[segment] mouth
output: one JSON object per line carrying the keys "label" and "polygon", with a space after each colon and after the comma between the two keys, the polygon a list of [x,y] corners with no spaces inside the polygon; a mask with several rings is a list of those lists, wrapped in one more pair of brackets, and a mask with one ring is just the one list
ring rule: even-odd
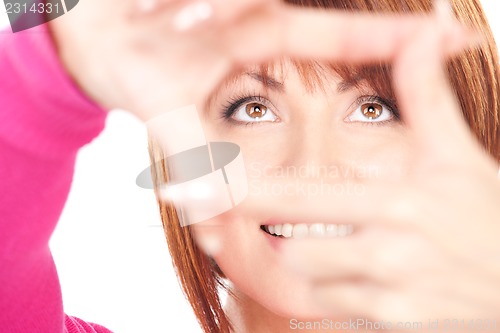
{"label": "mouth", "polygon": [[261,225],[259,228],[269,235],[274,237],[287,239],[322,238],[326,238],[345,237],[353,233],[353,225],[347,224],[325,224],[321,223],[309,224],[302,223],[296,224],[286,223],[284,224],[271,224]]}

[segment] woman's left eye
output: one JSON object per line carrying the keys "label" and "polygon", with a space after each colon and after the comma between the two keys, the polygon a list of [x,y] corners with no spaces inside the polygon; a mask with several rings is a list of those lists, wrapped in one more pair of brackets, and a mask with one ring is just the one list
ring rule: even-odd
{"label": "woman's left eye", "polygon": [[392,120],[396,117],[394,111],[383,103],[378,101],[364,101],[366,102],[359,103],[357,108],[346,119],[347,121],[352,122],[375,123],[387,122]]}
{"label": "woman's left eye", "polygon": [[230,116],[233,120],[244,123],[269,122],[274,122],[278,120],[278,117],[273,113],[269,107],[264,104],[260,102],[252,101],[242,103],[234,109]]}

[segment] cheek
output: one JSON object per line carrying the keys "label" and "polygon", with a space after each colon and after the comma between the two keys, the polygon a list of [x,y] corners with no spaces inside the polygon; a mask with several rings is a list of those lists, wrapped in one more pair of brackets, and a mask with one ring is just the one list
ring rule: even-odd
{"label": "cheek", "polygon": [[294,148],[289,139],[289,134],[283,131],[259,130],[235,134],[231,135],[230,141],[238,144],[241,150],[246,172],[250,187],[255,186],[255,183],[261,179],[269,177],[272,173],[273,166],[282,165],[284,160],[288,160],[288,156],[294,154]]}
{"label": "cheek", "polygon": [[[404,130],[395,129],[348,127],[344,130],[332,131],[331,137],[317,141],[324,145],[321,151],[312,149],[297,149],[301,146],[295,140],[297,133],[275,131],[263,133],[256,131],[227,135],[222,132],[213,135],[212,139],[234,142],[241,147],[249,184],[249,191],[264,191],[261,180],[268,178],[300,177],[305,181],[317,182],[325,180],[305,171],[304,164],[311,159],[328,168],[319,170],[319,175],[328,177],[333,182],[353,181],[363,183],[373,179],[390,180],[400,179],[411,167],[411,151],[407,136]],[[236,288],[257,303],[277,314],[284,316],[300,315],[307,318],[320,318],[324,316],[309,297],[308,286],[303,280],[297,278],[281,265],[279,255],[275,254],[259,227],[262,222],[248,213],[244,214],[235,209],[229,213],[215,218],[215,223],[221,226],[219,233],[221,244],[220,252],[214,257],[221,269]],[[280,191],[273,188],[273,193],[279,195]],[[311,151],[320,153],[308,156]],[[343,188],[334,186],[334,190]],[[297,168],[288,169],[292,165]]]}
{"label": "cheek", "polygon": [[245,217],[234,211],[232,214],[219,218],[219,224],[224,225],[224,229],[221,233],[222,246],[218,254],[214,255],[214,259],[231,284],[233,291],[244,297],[244,304],[249,307],[256,304],[279,316],[287,318],[297,316],[311,318],[320,318],[327,315],[313,300],[309,291],[309,284],[289,271],[281,263],[282,257],[269,246],[268,241],[259,228],[259,221],[246,214]]}
{"label": "cheek", "polygon": [[356,174],[359,182],[366,182],[370,180],[387,181],[397,181],[403,178],[411,171],[412,165],[412,146],[406,130],[401,126],[381,130],[379,129],[374,129],[362,131],[357,135],[354,133],[349,133],[343,136],[343,142],[342,159],[352,166],[352,169],[357,171]]}
{"label": "cheek", "polygon": [[411,158],[410,149],[407,145],[398,143],[389,147],[379,148],[376,153],[368,151],[364,152],[357,152],[357,156],[353,156],[353,161],[358,166],[359,172],[357,173],[360,182],[367,182],[371,180],[391,182],[401,180],[411,170]]}

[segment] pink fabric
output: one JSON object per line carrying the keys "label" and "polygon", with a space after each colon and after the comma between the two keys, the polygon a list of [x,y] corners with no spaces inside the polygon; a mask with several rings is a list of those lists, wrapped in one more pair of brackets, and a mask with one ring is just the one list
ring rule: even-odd
{"label": "pink fabric", "polygon": [[64,315],[59,281],[48,243],[65,203],[72,180],[76,154],[79,148],[89,142],[101,132],[105,124],[106,112],[82,95],[66,74],[58,60],[50,35],[45,25],[15,34],[9,32],[0,32],[0,234],[0,332],[7,333],[27,332],[32,333],[72,333],[91,332],[106,333],[110,331],[98,325],[86,323],[79,319]]}

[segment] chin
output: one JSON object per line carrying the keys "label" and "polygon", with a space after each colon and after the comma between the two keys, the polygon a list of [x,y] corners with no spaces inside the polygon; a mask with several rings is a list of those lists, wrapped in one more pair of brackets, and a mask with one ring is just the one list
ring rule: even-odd
{"label": "chin", "polygon": [[[223,245],[221,250],[214,258],[221,270],[229,281],[235,295],[240,299],[238,303],[245,307],[250,307],[263,314],[273,317],[277,320],[281,319],[289,321],[290,319],[315,320],[327,318],[327,314],[312,298],[309,283],[289,270],[282,264],[283,254],[279,247],[290,238],[285,229],[285,235],[279,235],[279,230],[273,229],[269,230],[269,225],[278,225],[278,221],[258,221],[240,216],[235,218],[233,214],[233,219],[224,221]],[[292,228],[292,236],[295,229]]]}
{"label": "chin", "polygon": [[253,270],[248,268],[243,261],[237,270],[227,269],[223,263],[221,269],[231,283],[231,289],[239,300],[239,304],[244,308],[250,308],[258,312],[260,316],[270,317],[274,320],[286,320],[287,322],[292,319],[309,320],[320,320],[326,318],[328,314],[312,299],[308,283],[301,279],[292,275],[282,267],[278,266],[270,267],[264,269],[262,264],[258,274],[250,274]]}

